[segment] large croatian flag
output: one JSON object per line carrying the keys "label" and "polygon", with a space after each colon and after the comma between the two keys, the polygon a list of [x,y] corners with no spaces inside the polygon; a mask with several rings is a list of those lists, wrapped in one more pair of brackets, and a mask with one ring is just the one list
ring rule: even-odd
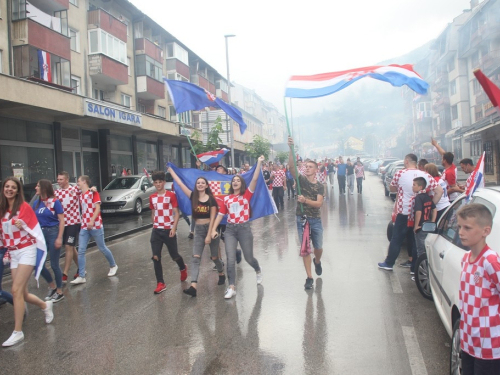
{"label": "large croatian flag", "polygon": [[197,157],[201,162],[210,165],[214,163],[218,163],[229,151],[228,149],[224,148],[223,149],[214,151],[210,151],[205,153],[198,154]]}
{"label": "large croatian flag", "polygon": [[427,93],[429,84],[425,81],[413,70],[412,65],[401,65],[374,66],[336,72],[305,76],[292,76],[288,82],[286,88],[285,96],[293,98],[313,98],[325,96],[332,94],[345,88],[362,78],[368,77],[387,82],[394,86],[399,87],[406,85],[419,94],[423,95]]}
{"label": "large croatian flag", "polygon": [[472,180],[465,193],[467,196],[466,199],[468,203],[472,197],[473,193],[479,188],[484,188],[484,163],[485,151],[482,155],[478,161],[475,169],[472,173]]}
{"label": "large croatian flag", "polygon": [[[195,169],[185,169],[176,167],[173,163],[167,163],[166,168],[171,167],[183,182],[190,190],[194,190],[197,178],[204,177],[208,180],[211,191],[216,198],[221,198],[228,194],[233,175],[225,175],[212,171],[208,172]],[[253,177],[254,173],[259,173],[259,175],[254,193],[250,202],[252,216],[249,220],[254,220],[264,216],[275,214],[278,212],[266,185],[261,171],[256,171],[256,164],[246,173],[239,176],[244,179],[248,187]],[[185,215],[192,215],[191,206],[191,202],[188,196],[186,196],[174,181],[173,187],[177,197],[179,208]],[[226,218],[223,218],[222,224],[226,224]]]}
{"label": "large croatian flag", "polygon": [[51,67],[50,54],[47,52],[40,50],[38,50],[38,61],[39,65],[40,77],[43,80],[50,82],[52,82],[51,71]]}

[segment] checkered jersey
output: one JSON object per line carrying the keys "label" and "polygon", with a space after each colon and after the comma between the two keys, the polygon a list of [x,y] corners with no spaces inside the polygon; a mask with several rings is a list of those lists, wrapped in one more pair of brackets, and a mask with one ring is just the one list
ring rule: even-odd
{"label": "checkered jersey", "polygon": [[323,172],[319,171],[316,174],[316,178],[319,183],[324,184],[326,183],[326,176],[327,178],[326,168]]}
{"label": "checkered jersey", "polygon": [[397,187],[397,191],[396,210],[397,214],[409,215],[411,213],[412,205],[411,199],[415,194],[412,187],[414,178],[421,177],[425,178],[427,183],[426,192],[433,191],[437,188],[438,184],[434,178],[427,173],[416,169],[404,169],[397,172],[392,179],[390,186]]}
{"label": "checkered jersey", "polygon": [[160,195],[157,193],[152,194],[150,197],[150,208],[154,213],[154,223],[153,227],[159,229],[171,229],[174,221],[174,211],[173,209],[178,207],[177,196],[172,192],[166,191],[164,195]]}
{"label": "checkered jersey", "polygon": [[[10,213],[8,210],[5,215],[1,221],[1,237],[4,247],[10,248],[17,247],[24,247],[36,243],[36,241],[28,232],[23,229],[20,229],[15,226],[15,221],[23,218],[19,216],[21,210],[9,220]],[[25,202],[22,204],[28,206],[22,208],[23,210],[27,209],[32,210],[30,206]]]}
{"label": "checkered jersey", "polygon": [[250,202],[253,192],[248,188],[243,195],[238,195],[232,194],[224,197],[224,204],[220,207],[219,214],[224,215],[228,215],[227,222],[233,224],[240,224],[249,221],[250,217]]}
{"label": "checkered jersey", "polygon": [[[81,228],[86,230],[89,223],[95,212],[96,204],[100,204],[101,202],[99,194],[90,190],[86,192],[81,194],[79,197],[81,208]],[[102,229],[102,220],[100,212],[95,220],[93,229]]]}
{"label": "checkered jersey", "polygon": [[304,175],[305,175],[306,168],[303,164],[302,166],[298,168],[298,170],[299,174]]}
{"label": "checkered jersey", "polygon": [[286,177],[285,173],[283,170],[279,169],[279,170],[271,172],[271,176],[274,178],[272,182],[272,186],[275,187],[283,187],[285,183]]}
{"label": "checkered jersey", "polygon": [[54,191],[55,196],[61,203],[63,207],[64,212],[65,226],[73,225],[81,223],[80,214],[80,208],[79,197],[82,191],[76,186],[71,185],[66,189],[58,189]]}
{"label": "checkered jersey", "polygon": [[460,283],[460,297],[459,306],[461,315],[460,326],[460,342],[462,350],[474,357],[482,359],[500,359],[500,256],[486,245],[481,253],[474,262],[469,261],[471,253],[465,254],[462,261],[462,269]]}

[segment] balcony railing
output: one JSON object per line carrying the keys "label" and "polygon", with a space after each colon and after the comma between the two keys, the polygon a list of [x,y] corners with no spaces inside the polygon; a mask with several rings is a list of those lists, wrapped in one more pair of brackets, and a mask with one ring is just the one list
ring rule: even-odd
{"label": "balcony railing", "polygon": [[112,59],[103,54],[94,54],[88,56],[89,60],[89,71],[93,82],[97,82],[106,85],[122,85],[128,83],[128,70],[127,66]]}
{"label": "balcony railing", "polygon": [[165,98],[165,87],[163,83],[156,80],[148,76],[138,76],[137,79],[137,93],[138,97],[144,100],[156,100]]}
{"label": "balcony railing", "polygon": [[163,51],[161,47],[152,42],[146,38],[139,38],[135,40],[135,45],[136,55],[141,54],[145,54],[151,57],[155,60],[159,62],[163,62]]}
{"label": "balcony railing", "polygon": [[122,41],[126,43],[127,41],[127,25],[120,20],[109,13],[102,9],[95,9],[93,10],[89,10],[87,15],[88,23],[88,30],[92,29],[99,28],[114,36]]}

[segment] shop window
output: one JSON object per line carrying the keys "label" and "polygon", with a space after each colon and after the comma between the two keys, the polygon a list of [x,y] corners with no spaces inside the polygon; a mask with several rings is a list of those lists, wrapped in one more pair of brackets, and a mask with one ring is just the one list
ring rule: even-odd
{"label": "shop window", "polygon": [[118,154],[112,152],[111,155],[111,162],[112,178],[118,177],[122,175],[124,168],[125,170],[129,169],[133,170],[133,160],[132,155]]}
{"label": "shop window", "polygon": [[158,163],[157,144],[152,142],[141,141],[137,141],[137,155],[138,169],[141,173],[145,167],[148,171],[152,171],[158,169]]}
{"label": "shop window", "polygon": [[470,144],[470,154],[473,159],[477,159],[480,155],[482,152],[481,145],[481,141],[479,140],[475,141],[471,141]]}
{"label": "shop window", "polygon": [[82,130],[82,147],[85,148],[90,148],[97,149],[98,147],[98,136],[97,132],[93,131],[86,130]]}
{"label": "shop window", "polygon": [[14,175],[22,180],[23,184],[33,184],[42,179],[47,179],[51,181],[55,180],[54,161],[54,151],[50,148],[24,147],[1,145],[0,149],[1,173],[1,179]]}
{"label": "shop window", "polygon": [[113,135],[110,136],[111,150],[114,151],[132,152],[132,145],[131,138],[127,136]]}
{"label": "shop window", "polygon": [[490,174],[490,175],[494,174],[494,170],[493,155],[494,157],[493,148],[493,141],[489,141],[484,143],[483,147],[484,147],[485,156],[484,163],[484,168],[485,174]]}
{"label": "shop window", "polygon": [[5,140],[23,142],[31,142],[53,145],[53,134],[51,125],[8,118],[0,117],[0,139]]}

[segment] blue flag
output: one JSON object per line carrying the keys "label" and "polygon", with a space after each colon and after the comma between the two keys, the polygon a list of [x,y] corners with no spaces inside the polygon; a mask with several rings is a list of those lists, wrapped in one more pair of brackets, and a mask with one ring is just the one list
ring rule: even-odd
{"label": "blue flag", "polygon": [[[191,190],[195,190],[195,182],[198,177],[205,177],[209,182],[210,188],[214,196],[223,198],[223,196],[229,194],[230,183],[234,175],[225,175],[212,171],[209,172],[196,169],[184,169],[176,167],[173,163],[168,163],[167,166],[172,168],[186,186]],[[277,213],[277,209],[266,185],[261,171],[255,171],[256,165],[246,173],[239,176],[245,180],[248,187],[255,172],[259,174],[255,190],[250,202],[252,214],[250,221],[266,216]],[[174,182],[173,186],[177,196],[179,208],[184,214],[188,215],[192,214],[190,198],[184,194],[178,185]],[[221,224],[226,224],[226,218],[224,218]]]}
{"label": "blue flag", "polygon": [[201,110],[207,107],[213,107],[222,109],[226,113],[235,121],[239,124],[241,135],[245,132],[247,126],[243,120],[241,112],[236,108],[226,103],[221,99],[200,87],[191,83],[177,80],[171,80],[163,78],[177,113],[180,113],[191,110]]}

